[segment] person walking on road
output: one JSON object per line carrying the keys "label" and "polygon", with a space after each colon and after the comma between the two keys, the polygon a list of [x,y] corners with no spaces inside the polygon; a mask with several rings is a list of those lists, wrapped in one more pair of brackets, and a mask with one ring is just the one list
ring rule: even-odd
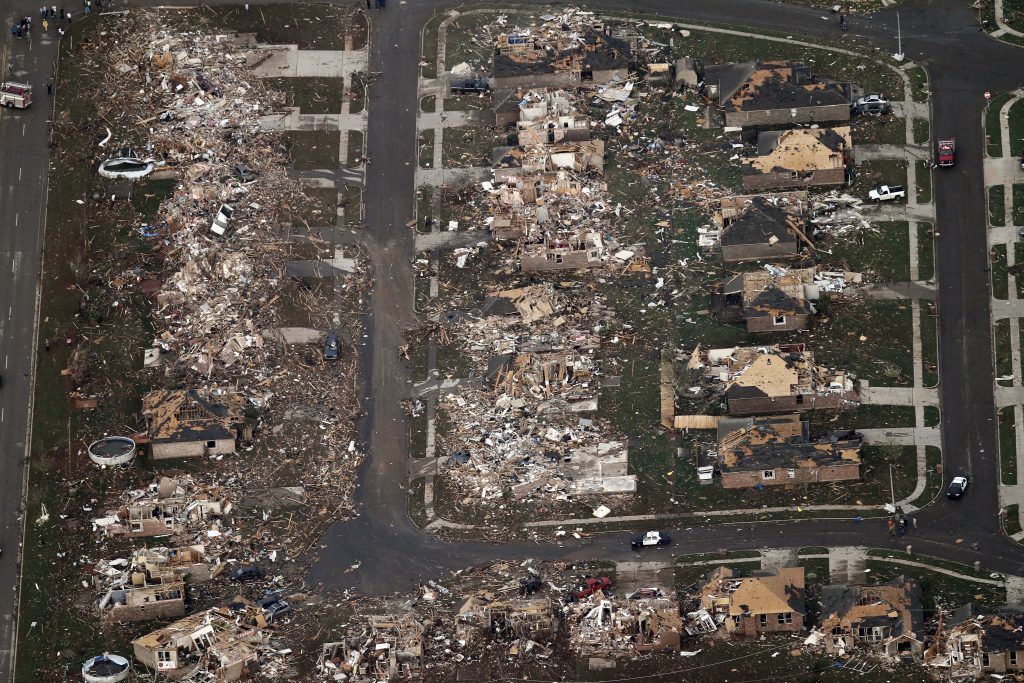
{"label": "person walking on road", "polygon": [[[53,83],[48,81],[47,85],[47,89],[48,95],[52,95],[53,89]],[[47,349],[45,350],[49,351],[49,343],[47,340],[46,345]]]}
{"label": "person walking on road", "polygon": [[42,24],[42,25],[44,32],[47,32],[48,30],[49,23],[47,19],[43,19]]}

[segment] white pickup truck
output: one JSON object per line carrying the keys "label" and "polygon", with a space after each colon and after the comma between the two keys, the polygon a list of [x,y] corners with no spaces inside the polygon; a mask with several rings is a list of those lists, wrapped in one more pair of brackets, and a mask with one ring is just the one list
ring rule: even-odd
{"label": "white pickup truck", "polygon": [[869,199],[877,202],[882,201],[906,197],[906,191],[904,187],[898,186],[881,185],[877,188],[869,191]]}

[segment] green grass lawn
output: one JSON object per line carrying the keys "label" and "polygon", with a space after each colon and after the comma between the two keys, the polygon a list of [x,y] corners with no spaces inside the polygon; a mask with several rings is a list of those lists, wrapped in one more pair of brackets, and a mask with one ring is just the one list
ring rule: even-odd
{"label": "green grass lawn", "polygon": [[872,300],[852,301],[836,300],[829,302],[819,302],[819,310],[824,309],[825,317],[805,339],[812,344],[819,361],[833,366],[855,370],[860,378],[869,380],[873,385],[886,386],[909,385],[913,378],[911,349],[912,333],[911,309],[909,302],[894,300]]}
{"label": "green grass lawn", "polygon": [[420,74],[422,78],[432,79],[437,77],[438,38],[438,29],[448,15],[441,13],[431,18],[424,27],[421,34],[421,60],[423,64]]}
{"label": "green grass lawn", "polygon": [[[866,199],[869,191],[882,184],[907,186],[907,163],[899,160],[878,160],[864,162],[857,166],[855,179],[850,189],[851,194]],[[905,203],[905,199],[889,200],[889,203]]]}
{"label": "green grass lawn", "polygon": [[990,224],[997,227],[1005,225],[1005,188],[1001,185],[988,187],[989,219]]}
{"label": "green grass lawn", "polygon": [[853,120],[852,137],[854,145],[865,144],[906,144],[906,131],[904,119],[890,115],[863,116]]}
{"label": "green grass lawn", "polygon": [[1024,242],[1014,242],[1014,250],[1015,262],[1014,260],[1015,289],[1017,293],[1017,298],[1024,298]]}
{"label": "green grass lawn", "polygon": [[1003,522],[1003,531],[1009,536],[1016,535],[1022,531],[1019,513],[1019,504],[1007,505],[1005,516]]}
{"label": "green grass lawn", "polygon": [[918,238],[917,242],[918,252],[918,279],[924,281],[931,280],[934,276],[934,237],[931,223],[918,223]]}
{"label": "green grass lawn", "polygon": [[420,98],[420,110],[425,113],[432,113],[436,111],[436,103],[437,97],[434,95],[428,95]]}
{"label": "green grass lawn", "polygon": [[[937,608],[953,609],[971,601],[997,608],[1006,602],[1006,589],[988,584],[981,584],[968,579],[963,579],[917,567],[886,561],[883,556],[869,558],[867,562],[868,581],[873,584],[883,583],[901,575],[914,577],[920,582],[922,590],[922,605],[926,615],[931,615]],[[921,562],[941,564],[929,558],[915,556],[909,559]],[[958,566],[954,570],[969,575],[974,573],[970,567]],[[902,554],[891,553],[897,557]]]}
{"label": "green grass lawn", "polygon": [[301,114],[332,114],[340,112],[344,97],[344,84],[342,79],[338,78],[312,77],[296,77],[292,78],[280,78],[264,79],[264,83],[271,88],[285,93],[286,98],[283,106],[292,107],[299,107]]}
{"label": "green grass lawn", "polygon": [[869,280],[879,282],[904,282],[909,280],[909,244],[908,223],[904,221],[874,223],[875,231],[861,230],[845,238],[832,248],[833,257],[842,259],[849,270],[864,273]]}
{"label": "green grass lawn", "polygon": [[336,169],[339,165],[340,131],[286,131],[283,135],[289,147],[295,170]]}
{"label": "green grass lawn", "polygon": [[927,300],[919,300],[920,327],[921,331],[922,373],[922,381],[925,387],[938,386],[938,368],[937,364],[938,348],[937,332],[938,320],[934,302]]}
{"label": "green grass lawn", "polygon": [[[925,454],[926,458],[925,470],[926,482],[925,488],[921,495],[913,502],[919,508],[928,505],[936,496],[940,494],[943,484],[941,449],[933,446],[926,446]],[[926,413],[928,408],[935,408],[932,406],[927,406]]]}
{"label": "green grass lawn", "polygon": [[1012,156],[1019,157],[1024,149],[1024,100],[1019,100],[1010,107],[1007,115],[1007,119],[1010,141],[1010,152]]}
{"label": "green grass lawn", "polygon": [[910,78],[912,93],[912,97],[915,102],[926,102],[929,96],[928,87],[928,75],[924,68],[920,66],[916,66],[906,71]]}
{"label": "green grass lawn", "polygon": [[915,145],[916,144],[922,145],[928,143],[930,136],[930,123],[928,119],[915,118],[913,121],[913,133]]}
{"label": "green grass lawn", "polygon": [[930,165],[923,161],[917,161],[915,164],[916,175],[915,173],[916,180],[917,200],[920,203],[930,203],[932,199],[932,179]]}
{"label": "green grass lawn", "polygon": [[422,168],[432,168],[434,155],[434,141],[435,133],[434,129],[427,129],[420,132],[418,144],[419,154],[419,166]]}
{"label": "green grass lawn", "polygon": [[508,135],[503,131],[498,131],[491,127],[473,126],[444,128],[442,150],[443,164],[445,168],[459,168],[489,166],[491,162],[493,148],[509,144]]}
{"label": "green grass lawn", "polygon": [[941,420],[941,412],[938,406],[928,405],[924,407],[924,427],[934,427],[939,425]]}
{"label": "green grass lawn", "polygon": [[995,366],[996,378],[1005,377],[1010,379],[1000,379],[996,381],[1002,386],[1012,386],[1012,376],[1015,371],[1012,362],[1010,334],[1010,325],[1008,319],[1002,319],[995,322],[994,327]]}
{"label": "green grass lawn", "polygon": [[1002,157],[1002,146],[1001,148],[1002,135],[1000,123],[1000,112],[1004,104],[1011,99],[1011,93],[1001,93],[993,98],[986,107],[985,116],[985,131],[987,138],[987,151],[989,156],[994,157]]}
{"label": "green grass lawn", "polygon": [[1019,226],[1024,225],[1024,184],[1012,184],[1012,225]]}
{"label": "green grass lawn", "polygon": [[992,247],[990,251],[992,294],[995,299],[1008,299],[1008,293],[1007,249],[1006,244],[997,244]]}
{"label": "green grass lawn", "polygon": [[362,131],[347,131],[348,138],[346,166],[349,168],[354,168],[360,165],[360,159],[363,155],[364,151],[363,147],[364,141],[364,135]]}
{"label": "green grass lawn", "polygon": [[197,25],[206,25],[222,32],[255,33],[258,42],[268,44],[297,44],[300,50],[342,50],[346,48],[345,35],[352,35],[352,49],[362,49],[367,44],[368,28],[365,14],[355,3],[347,5],[310,4],[298,9],[295,5],[279,4],[246,6],[236,5],[204,5],[201,12],[184,12],[183,17],[189,29],[194,30]]}
{"label": "green grass lawn", "polygon": [[999,410],[998,414],[999,430],[1000,462],[1000,475],[1002,484],[1011,486],[1017,484],[1017,473],[1016,428],[1014,420],[1014,406],[1008,406]]}

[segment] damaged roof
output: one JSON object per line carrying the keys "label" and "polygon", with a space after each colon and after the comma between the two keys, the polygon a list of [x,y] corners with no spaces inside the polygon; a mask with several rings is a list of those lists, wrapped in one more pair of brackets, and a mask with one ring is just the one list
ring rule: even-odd
{"label": "damaged roof", "polygon": [[[562,40],[531,39],[518,36],[499,36],[494,57],[493,74],[495,78],[531,75],[550,74],[559,71],[574,71],[584,67],[592,71],[602,71],[627,68],[632,56],[632,51],[628,42],[592,29],[570,41],[569,36]],[[521,47],[509,49],[519,39]]]}
{"label": "damaged roof", "polygon": [[809,66],[799,62],[752,62],[733,65],[716,73],[719,79],[719,97],[723,111],[729,112],[800,108],[849,104],[846,88],[840,83],[819,80],[813,75]]}
{"label": "damaged roof", "polygon": [[757,143],[757,156],[743,160],[742,173],[770,173],[782,171],[811,171],[843,168],[845,164],[844,153],[852,148],[852,141],[849,126],[841,126],[833,128],[795,129],[779,131],[765,131],[758,134]]}
{"label": "damaged roof", "polygon": [[[790,224],[802,221],[800,204],[776,202],[769,196],[756,195],[751,197],[735,197],[727,210],[727,199],[722,202],[722,220],[724,224],[721,239],[722,246],[731,246],[772,243],[772,238],[778,241],[795,241],[795,235]],[[739,206],[733,207],[737,202]]]}
{"label": "damaged roof", "polygon": [[143,410],[151,440],[158,443],[234,439],[236,434],[229,428],[241,421],[242,397],[230,393],[219,397],[217,402],[213,402],[200,396],[198,392],[189,390],[155,390],[146,394],[143,399]]}
{"label": "damaged roof", "polygon": [[749,577],[736,577],[733,569],[719,566],[709,577],[701,591],[701,601],[704,608],[727,608],[729,616],[772,614],[792,612],[803,614],[805,610],[803,591],[805,587],[804,568],[800,567],[781,568]]}
{"label": "damaged roof", "polygon": [[822,587],[821,598],[822,628],[827,633],[837,627],[846,630],[854,629],[859,625],[888,625],[892,627],[891,635],[895,637],[922,634],[923,624],[920,583],[915,578],[902,575],[886,583],[872,586],[862,585],[830,585]]}
{"label": "damaged roof", "polygon": [[784,467],[793,468],[808,468],[849,463],[860,463],[861,437],[854,432],[835,432],[822,439],[810,440],[809,425],[796,414],[779,416],[734,418],[720,420],[718,426],[718,468],[723,471],[738,471]]}

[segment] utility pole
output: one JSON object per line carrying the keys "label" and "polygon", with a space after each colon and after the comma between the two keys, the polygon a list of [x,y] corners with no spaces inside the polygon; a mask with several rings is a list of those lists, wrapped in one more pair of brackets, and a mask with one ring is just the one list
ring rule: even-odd
{"label": "utility pole", "polygon": [[892,501],[892,505],[894,509],[894,514],[896,511],[896,501],[894,491],[894,487],[892,467],[892,463],[889,463],[890,484],[890,488]]}
{"label": "utility pole", "polygon": [[903,61],[904,57],[904,53],[902,49],[901,32],[901,28],[899,12],[896,12],[897,22],[898,36],[897,34],[898,42],[898,48],[897,53],[892,56],[897,61]]}

